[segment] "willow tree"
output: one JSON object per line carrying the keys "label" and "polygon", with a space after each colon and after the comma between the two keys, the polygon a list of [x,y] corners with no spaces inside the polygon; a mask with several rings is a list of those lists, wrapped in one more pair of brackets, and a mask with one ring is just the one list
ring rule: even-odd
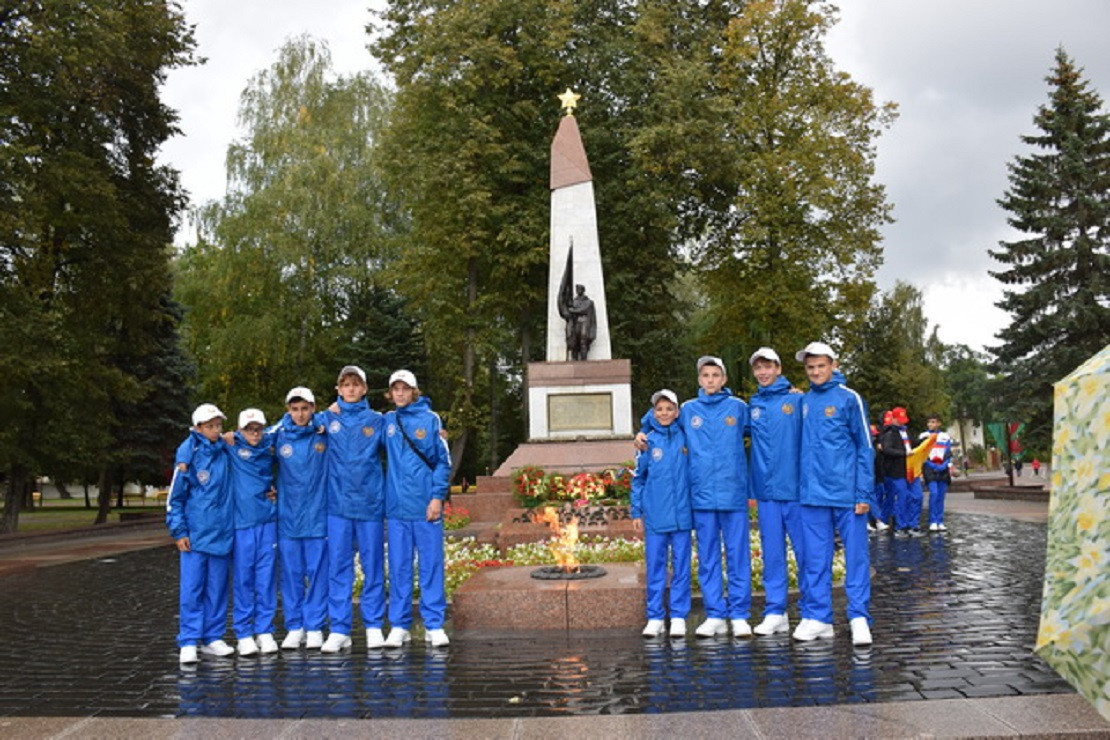
{"label": "willow tree", "polygon": [[[245,135],[230,146],[227,155],[228,192],[224,198],[198,210],[199,241],[185,250],[178,264],[178,296],[187,309],[187,339],[198,364],[202,397],[233,409],[253,404],[277,412],[286,389],[297,384],[312,385],[323,399],[330,393],[338,367],[355,362],[367,365],[371,387],[383,386],[392,363],[414,364],[420,355],[409,350],[420,342],[392,291],[396,276],[388,268],[397,250],[398,216],[377,174],[375,149],[389,104],[389,94],[368,73],[335,77],[327,45],[304,36],[287,42],[279,51],[277,62],[251,79],[242,96],[238,119]],[[401,332],[377,333],[375,324],[384,317],[401,321]]]}

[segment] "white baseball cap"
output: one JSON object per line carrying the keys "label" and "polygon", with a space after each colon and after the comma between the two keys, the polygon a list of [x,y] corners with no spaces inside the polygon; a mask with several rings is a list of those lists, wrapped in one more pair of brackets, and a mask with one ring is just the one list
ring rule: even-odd
{"label": "white baseball cap", "polygon": [[721,369],[723,374],[727,377],[727,370],[724,361],[718,357],[709,355],[700,357],[697,361],[697,371],[699,372],[704,366],[709,365],[717,366]]}
{"label": "white baseball cap", "polygon": [[313,393],[308,387],[298,386],[290,390],[287,394],[285,402],[287,405],[294,400],[299,399],[303,400],[312,404],[315,404],[315,399]]}
{"label": "white baseball cap", "polygon": [[192,420],[193,426],[198,426],[203,423],[210,421],[218,417],[222,419],[226,419],[225,415],[216,405],[209,403],[205,403],[198,406],[194,411],[192,415]]}
{"label": "white baseball cap", "polygon": [[257,423],[266,426],[266,420],[263,412],[256,408],[249,408],[240,412],[238,419],[238,427],[241,429],[252,423]]}
{"label": "white baseball cap", "polygon": [[666,399],[676,406],[678,405],[678,400],[676,394],[672,391],[668,389],[661,389],[653,394],[651,398],[651,405],[654,407],[660,399]]}
{"label": "white baseball cap", "polygon": [[395,382],[400,381],[413,388],[418,388],[416,377],[411,371],[404,369],[400,369],[391,374],[389,381],[390,388]]}
{"label": "white baseball cap", "polygon": [[342,381],[343,377],[350,375],[357,375],[362,380],[363,384],[366,384],[366,374],[360,367],[353,365],[348,365],[343,367],[338,376],[337,380],[337,384]]}
{"label": "white baseball cap", "polygon": [[807,356],[811,355],[818,356],[826,356],[835,361],[838,359],[836,354],[832,348],[827,344],[818,341],[809,343],[805,348],[797,352],[795,356],[798,362],[804,362]]}
{"label": "white baseball cap", "polygon": [[757,359],[766,359],[780,365],[782,364],[779,356],[775,350],[769,347],[760,347],[751,356],[748,363],[753,366]]}

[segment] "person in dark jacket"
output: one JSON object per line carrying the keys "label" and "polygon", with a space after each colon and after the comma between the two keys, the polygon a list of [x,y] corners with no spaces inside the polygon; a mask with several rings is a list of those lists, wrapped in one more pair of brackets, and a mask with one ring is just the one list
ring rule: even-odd
{"label": "person in dark jacket", "polygon": [[908,473],[907,462],[913,451],[913,446],[907,431],[909,419],[904,407],[896,407],[891,410],[891,424],[883,428],[876,450],[882,457],[882,466],[887,487],[893,497],[893,508],[896,536],[921,536],[920,523],[922,499],[920,486],[915,486]]}
{"label": "person in dark jacket", "polygon": [[669,608],[671,621],[669,634],[673,637],[684,637],[687,633],[685,619],[691,606],[691,532],[693,524],[688,482],[688,462],[685,436],[680,425],[675,422],[679,415],[678,398],[671,390],[663,389],[652,395],[652,416],[647,423],[647,449],[636,454],[636,467],[631,486],[631,514],[637,531],[645,531],[646,599],[647,623],[642,633],[646,637],[656,637],[663,631],[666,612],[663,598],[667,580],[668,552],[672,560]]}

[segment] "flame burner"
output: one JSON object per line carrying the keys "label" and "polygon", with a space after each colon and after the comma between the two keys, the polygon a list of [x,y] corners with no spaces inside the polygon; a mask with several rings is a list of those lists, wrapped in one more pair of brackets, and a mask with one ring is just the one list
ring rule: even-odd
{"label": "flame burner", "polygon": [[576,569],[567,571],[561,566],[544,566],[531,571],[531,577],[540,580],[581,580],[599,578],[605,576],[607,572],[604,567],[593,565],[579,565]]}

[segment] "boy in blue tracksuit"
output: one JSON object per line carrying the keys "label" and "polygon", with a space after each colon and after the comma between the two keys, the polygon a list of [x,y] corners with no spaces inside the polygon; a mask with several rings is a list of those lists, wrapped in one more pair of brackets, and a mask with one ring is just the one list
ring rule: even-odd
{"label": "boy in blue tracksuit", "polygon": [[944,508],[946,493],[951,480],[950,472],[952,439],[943,429],[939,415],[931,414],[927,421],[927,430],[919,435],[919,441],[923,441],[936,434],[936,439],[922,467],[923,477],[929,491],[929,532],[942,532],[947,530],[944,521]]}
{"label": "boy in blue tracksuit", "polygon": [[265,418],[260,409],[250,408],[240,413],[230,456],[232,496],[234,500],[233,593],[233,626],[238,642],[237,648],[240,655],[269,654],[279,651],[272,634],[277,604],[276,574],[277,518],[273,482],[274,451],[272,439],[264,436]]}
{"label": "boy in blue tracksuit", "polygon": [[420,610],[426,631],[426,640],[434,647],[446,646],[450,641],[443,628],[445,613],[443,502],[447,496],[450,472],[450,456],[446,443],[440,436],[442,425],[439,416],[432,411],[429,399],[421,396],[414,373],[401,369],[390,376],[389,395],[396,408],[385,415],[387,461],[386,486],[386,515],[388,520],[389,602],[389,620],[392,627],[384,646],[396,649],[409,641],[412,622],[413,553],[419,558]]}
{"label": "boy in blue tracksuit", "polygon": [[755,634],[766,635],[789,631],[787,608],[789,584],[786,541],[788,536],[798,564],[799,587],[804,594],[805,585],[802,550],[804,542],[799,497],[799,480],[802,419],[800,394],[793,391],[792,385],[782,374],[781,359],[771,347],[761,347],[748,360],[758,385],[757,393],[750,399],[751,476],[752,492],[757,502],[764,575],[765,604],[763,621],[753,629]]}
{"label": "boy in blue tracksuit", "polygon": [[843,376],[837,374],[837,355],[826,343],[812,342],[795,355],[804,366],[811,387],[802,400],[802,425],[800,495],[804,540],[802,550],[805,581],[801,602],[801,621],[793,633],[795,640],[806,641],[833,636],[831,573],[835,532],[839,530],[844,546],[847,572],[845,586],[853,645],[871,644],[869,605],[870,596],[869,545],[866,525],[873,485],[873,454],[865,407],[860,395],[844,385]]}
{"label": "boy in blue tracksuit", "polygon": [[652,416],[647,421],[647,449],[637,453],[636,467],[631,486],[631,514],[637,531],[645,531],[646,589],[647,623],[642,633],[646,637],[656,637],[663,631],[665,614],[663,596],[666,584],[668,551],[672,560],[669,608],[671,620],[670,633],[671,637],[684,637],[686,633],[685,618],[690,609],[691,595],[690,573],[692,514],[688,485],[688,464],[685,437],[680,426],[674,423],[679,414],[677,396],[671,391],[663,388],[652,396]]}
{"label": "boy in blue tracksuit", "polygon": [[385,613],[384,483],[380,457],[383,415],[370,408],[365,398],[367,391],[366,375],[361,368],[350,364],[341,370],[337,382],[338,402],[323,415],[328,438],[328,512],[327,516],[329,563],[328,607],[331,630],[321,652],[334,653],[351,646],[352,592],[354,581],[354,553],[357,546],[364,577],[360,607],[368,648],[381,648],[385,642],[382,632]]}
{"label": "boy in blue tracksuit", "polygon": [[281,645],[282,649],[296,649],[303,644],[309,649],[319,649],[323,643],[323,626],[327,616],[327,556],[326,439],[317,423],[314,394],[307,387],[299,386],[290,390],[286,397],[286,414],[271,430],[278,463],[277,495],[280,580],[286,635]]}
{"label": "boy in blue tracksuit", "polygon": [[222,640],[226,625],[229,570],[233,539],[233,500],[230,493],[228,447],[220,437],[224,415],[214,404],[202,404],[192,414],[192,431],[176,450],[174,472],[167,501],[167,526],[180,554],[179,619],[178,643],[181,664],[197,663],[197,641],[202,642],[204,654],[222,657],[235,651]]}

